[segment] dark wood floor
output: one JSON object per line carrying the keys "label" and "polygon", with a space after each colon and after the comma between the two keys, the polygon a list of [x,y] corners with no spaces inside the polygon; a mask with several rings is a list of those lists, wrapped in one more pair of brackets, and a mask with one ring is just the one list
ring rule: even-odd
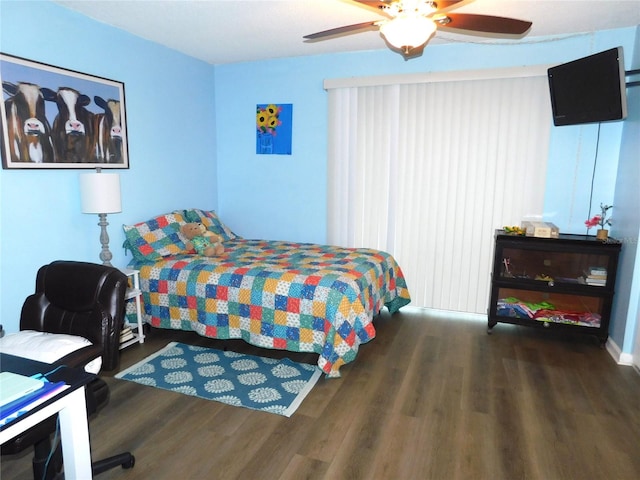
{"label": "dark wood floor", "polygon": [[[292,479],[509,479],[601,479],[634,480],[640,478],[640,376],[632,367],[617,366],[608,353],[591,338],[552,338],[543,331],[500,324],[487,336],[485,323],[405,311],[392,317],[384,314],[376,320],[377,338],[361,348],[357,361],[342,368],[341,379],[322,379],[291,418],[229,406],[108,377],[112,401],[90,423],[93,458],[99,458],[127,449],[136,455],[136,467],[130,470],[116,469],[99,475],[99,479]],[[121,368],[127,367],[173,340],[218,347],[223,343],[184,333],[153,330],[144,345],[133,346],[122,353]],[[2,457],[1,479],[30,479],[30,454],[18,458]],[[277,352],[258,350],[241,342],[226,343],[230,348],[264,355]],[[315,357],[303,354],[293,359],[315,363]]]}

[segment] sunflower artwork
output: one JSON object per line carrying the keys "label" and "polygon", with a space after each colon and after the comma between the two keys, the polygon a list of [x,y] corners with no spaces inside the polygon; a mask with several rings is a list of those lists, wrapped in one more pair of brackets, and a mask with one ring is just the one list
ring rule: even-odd
{"label": "sunflower artwork", "polygon": [[278,154],[291,155],[292,147],[292,104],[258,104],[256,108],[256,154]]}

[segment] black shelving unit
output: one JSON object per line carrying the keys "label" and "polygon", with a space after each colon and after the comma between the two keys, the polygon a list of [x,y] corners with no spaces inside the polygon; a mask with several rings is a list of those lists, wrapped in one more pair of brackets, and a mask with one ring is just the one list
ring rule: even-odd
{"label": "black shelving unit", "polygon": [[610,318],[621,242],[612,238],[602,242],[593,236],[561,234],[558,239],[530,237],[506,234],[503,230],[496,230],[491,292],[488,314],[488,333],[492,332],[497,323],[506,323],[558,331],[595,335],[603,345],[608,338]]}

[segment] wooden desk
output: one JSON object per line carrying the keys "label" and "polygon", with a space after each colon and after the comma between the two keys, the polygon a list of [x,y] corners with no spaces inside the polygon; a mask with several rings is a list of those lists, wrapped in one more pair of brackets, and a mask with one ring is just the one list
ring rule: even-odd
{"label": "wooden desk", "polygon": [[[84,388],[95,376],[78,369],[63,367],[47,377],[52,381],[63,381],[70,386],[41,405],[13,420],[0,428],[0,444],[4,443],[51,416],[57,413],[59,416],[65,478],[70,479],[84,480],[92,478],[92,473],[86,403]],[[46,373],[56,368],[48,364],[6,354],[0,353],[0,371],[8,371],[30,376],[39,373]]]}

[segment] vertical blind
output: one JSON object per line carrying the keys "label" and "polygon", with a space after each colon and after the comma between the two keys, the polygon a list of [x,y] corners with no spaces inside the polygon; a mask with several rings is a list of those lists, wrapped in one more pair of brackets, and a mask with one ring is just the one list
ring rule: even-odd
{"label": "vertical blind", "polygon": [[342,246],[375,248],[389,252],[396,258],[406,277],[414,306],[474,313],[486,313],[489,293],[494,230],[505,225],[517,225],[523,218],[542,215],[551,116],[546,76],[538,75],[514,78],[488,78],[469,80],[329,88],[328,191],[328,242]]}

